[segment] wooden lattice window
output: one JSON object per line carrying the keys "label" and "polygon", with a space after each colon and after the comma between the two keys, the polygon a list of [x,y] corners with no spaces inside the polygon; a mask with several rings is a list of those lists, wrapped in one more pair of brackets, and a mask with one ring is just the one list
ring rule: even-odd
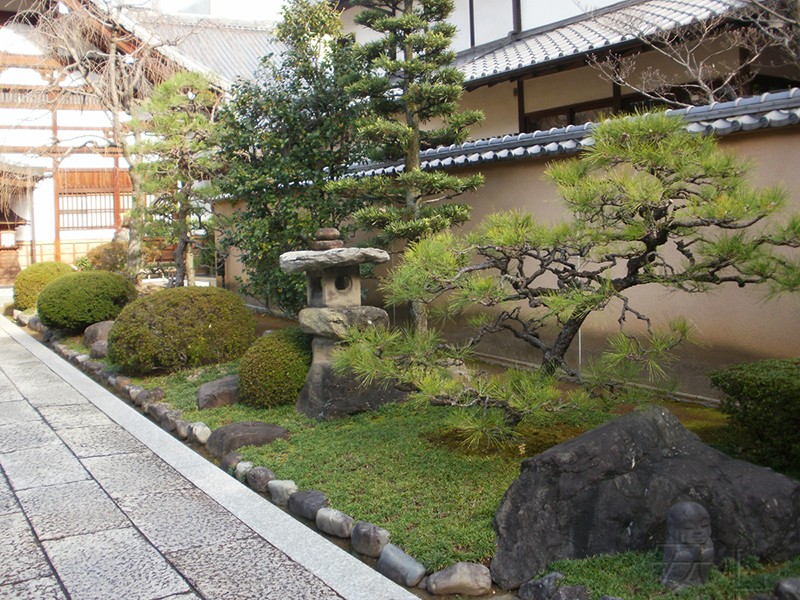
{"label": "wooden lattice window", "polygon": [[131,209],[132,204],[131,183],[128,173],[123,170],[60,170],[56,175],[59,218],[59,226],[61,230],[105,229],[118,228],[121,222],[122,213]]}

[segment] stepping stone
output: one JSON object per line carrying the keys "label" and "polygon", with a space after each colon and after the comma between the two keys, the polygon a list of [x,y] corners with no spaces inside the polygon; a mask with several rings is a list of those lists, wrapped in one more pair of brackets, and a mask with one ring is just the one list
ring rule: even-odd
{"label": "stepping stone", "polygon": [[207,442],[207,447],[213,456],[219,459],[231,452],[245,446],[261,447],[279,438],[288,439],[288,431],[282,427],[257,421],[246,421],[227,425],[214,430]]}

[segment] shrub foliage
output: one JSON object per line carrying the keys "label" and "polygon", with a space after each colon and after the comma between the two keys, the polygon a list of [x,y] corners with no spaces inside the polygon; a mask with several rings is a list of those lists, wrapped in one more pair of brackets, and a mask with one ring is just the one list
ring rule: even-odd
{"label": "shrub foliage", "polygon": [[123,310],[109,334],[109,359],[129,373],[145,373],[156,370],[170,371],[232,360],[241,356],[255,337],[255,320],[241,298],[232,292],[219,288],[180,287],[160,290],[151,295],[140,298]]}
{"label": "shrub foliage", "polygon": [[13,291],[15,307],[20,310],[26,310],[35,306],[40,292],[45,286],[59,277],[74,271],[67,263],[49,261],[33,264],[21,271],[14,281]]}
{"label": "shrub foliage", "polygon": [[121,275],[105,271],[70,272],[53,281],[44,288],[39,295],[38,308],[39,315],[46,326],[70,332],[82,331],[90,325],[103,321],[115,319],[125,305],[134,300],[137,295],[135,287]]}
{"label": "shrub foliage", "polygon": [[91,269],[96,270],[103,270],[115,272],[120,272],[124,271],[127,260],[127,245],[121,242],[115,241],[102,244],[91,249],[86,256]]}
{"label": "shrub foliage", "polygon": [[257,407],[273,407],[296,402],[303,386],[311,363],[311,337],[303,333],[299,327],[290,327],[267,334],[255,342],[242,358],[238,399],[242,403]]}
{"label": "shrub foliage", "polygon": [[800,463],[800,438],[797,433],[800,429],[800,359],[774,359],[750,363],[744,363],[731,368],[712,371],[709,375],[713,386],[724,393],[721,408],[730,418],[730,426],[737,442],[753,460],[779,468]]}

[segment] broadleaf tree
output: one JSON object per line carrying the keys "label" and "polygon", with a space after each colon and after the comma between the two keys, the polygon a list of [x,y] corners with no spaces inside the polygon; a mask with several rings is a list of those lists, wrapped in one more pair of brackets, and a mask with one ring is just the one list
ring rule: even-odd
{"label": "broadleaf tree", "polygon": [[210,203],[218,193],[215,184],[220,168],[220,163],[215,152],[215,138],[214,123],[221,97],[220,91],[213,88],[203,76],[195,73],[181,72],[155,88],[143,106],[144,122],[136,126],[147,133],[133,150],[140,158],[134,168],[141,181],[141,187],[150,199],[146,208],[141,209],[146,233],[151,238],[176,247],[173,252],[176,274],[169,283],[171,287],[183,286],[185,281],[192,286],[195,281],[194,255],[196,234],[209,226],[211,216]]}
{"label": "broadleaf tree", "polygon": [[[704,293],[719,286],[764,285],[768,294],[800,290],[800,264],[792,248],[800,248],[800,215],[783,215],[786,193],[778,188],[753,189],[748,183],[748,164],[721,150],[714,137],[690,133],[679,118],[655,114],[606,121],[592,129],[593,143],[578,158],[551,163],[546,172],[564,202],[569,217],[555,224],[537,221],[533,215],[516,212],[494,214],[469,234],[458,236],[446,231],[413,244],[383,284],[390,305],[414,300],[436,305],[443,315],[454,315],[478,306],[473,337],[459,345],[412,336],[398,345],[397,334],[352,331],[345,349],[336,362],[370,378],[394,377],[415,384],[431,400],[459,405],[480,395],[484,402],[504,403],[504,392],[475,392],[480,386],[455,381],[440,370],[461,358],[486,335],[506,331],[528,344],[546,371],[558,370],[576,374],[564,357],[588,315],[614,306],[619,312],[620,334],[613,344],[625,363],[639,363],[652,371],[651,358],[667,353],[690,334],[686,321],[672,322],[667,332],[652,328],[644,308],[633,305],[628,290],[652,284],[689,293]],[[630,320],[646,324],[644,337],[624,327]]]}
{"label": "broadleaf tree", "polygon": [[[119,154],[132,168],[140,159],[131,149],[141,141],[143,131],[134,124],[142,122],[135,119],[143,101],[155,86],[171,77],[179,68],[164,56],[164,49],[179,44],[186,35],[160,39],[145,39],[133,31],[135,20],[144,15],[155,23],[169,17],[141,8],[141,4],[102,0],[65,0],[61,2],[33,2],[29,10],[21,11],[14,17],[17,21],[33,26],[46,49],[47,54],[58,66],[51,75],[53,84],[48,87],[51,100],[57,106],[61,103],[78,104],[85,100],[98,103],[107,116],[110,127],[91,141],[97,152]],[[132,200],[135,211],[130,220],[130,233],[126,274],[130,278],[139,278],[143,264],[143,215],[147,197],[133,168],[130,172],[132,187]],[[51,155],[53,148],[41,148],[40,153]]]}
{"label": "broadleaf tree", "polygon": [[237,209],[225,238],[225,245],[237,248],[247,275],[243,290],[281,312],[296,313],[305,302],[305,281],[303,276],[285,274],[278,265],[279,254],[293,250],[307,249],[315,231],[321,227],[337,227],[346,235],[350,228],[345,221],[365,202],[360,198],[333,197],[326,192],[326,185],[346,174],[349,166],[361,157],[355,135],[355,120],[362,115],[364,108],[347,89],[360,72],[358,59],[352,52],[354,41],[342,33],[339,15],[328,3],[308,0],[291,0],[284,8],[276,36],[287,48],[278,56],[266,57],[255,79],[238,83],[233,90],[233,98],[221,114],[219,143],[220,155],[227,167],[220,187],[236,204]]}
{"label": "broadleaf tree", "polygon": [[[399,174],[340,179],[329,187],[332,194],[352,198],[370,199],[370,205],[355,214],[355,221],[361,228],[377,232],[371,244],[390,249],[395,242],[409,242],[465,222],[469,219],[469,206],[446,201],[479,187],[484,182],[480,175],[460,176],[440,171],[421,170],[420,150],[466,141],[470,126],[483,119],[479,111],[459,111],[458,106],[463,90],[463,76],[452,64],[456,54],[449,48],[456,30],[447,20],[454,7],[452,0],[356,0],[350,4],[364,8],[355,18],[355,22],[379,33],[381,37],[362,46],[361,52],[369,64],[369,73],[351,86],[352,92],[370,101],[371,113],[360,123],[359,132],[372,146],[370,157],[373,161],[403,161]],[[415,326],[425,329],[427,320],[422,305],[411,304],[411,316]]]}

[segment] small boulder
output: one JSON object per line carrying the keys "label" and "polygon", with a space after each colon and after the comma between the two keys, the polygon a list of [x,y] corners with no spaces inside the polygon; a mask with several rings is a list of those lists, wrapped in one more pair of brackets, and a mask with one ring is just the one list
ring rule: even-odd
{"label": "small boulder", "polygon": [[168,432],[172,432],[175,431],[177,422],[180,418],[183,412],[179,410],[170,410],[162,415],[160,422],[161,428]]}
{"label": "small boulder", "polygon": [[288,439],[288,431],[282,427],[257,421],[247,421],[229,424],[215,430],[209,439],[207,445],[209,450],[215,458],[220,458],[237,449],[246,446],[263,446],[279,438]]}
{"label": "small boulder", "polygon": [[800,578],[793,577],[791,578],[786,578],[778,582],[775,587],[774,592],[775,596],[780,600],[800,600]]}
{"label": "small boulder", "polygon": [[[134,401],[137,406],[141,407],[145,407],[155,403],[157,403],[165,397],[165,393],[164,389],[160,387],[157,387],[152,389],[146,389],[138,393]],[[133,386],[127,388],[129,393]]]}
{"label": "small boulder", "polygon": [[141,386],[133,385],[128,388],[128,394],[131,400],[135,402],[139,394],[146,389]]}
{"label": "small boulder", "polygon": [[276,478],[275,473],[270,469],[264,466],[259,466],[253,468],[247,472],[247,484],[255,491],[261,493],[267,492],[268,488],[268,483]]}
{"label": "small boulder", "polygon": [[235,404],[239,381],[239,374],[233,374],[211,382],[201,385],[197,392],[197,397],[198,409],[202,410]]}
{"label": "small boulder", "polygon": [[227,473],[231,474],[233,470],[243,458],[242,454],[238,452],[232,452],[227,454],[221,459],[220,468]]}
{"label": "small boulder", "polygon": [[519,600],[549,600],[555,593],[558,588],[558,581],[564,578],[563,574],[557,572],[553,572],[543,577],[529,581],[520,587],[518,593]]}
{"label": "small boulder", "polygon": [[147,409],[147,413],[158,423],[160,423],[163,416],[171,410],[171,405],[164,403],[156,403],[148,405]]}
{"label": "small boulder", "polygon": [[178,438],[185,441],[188,437],[188,430],[190,423],[188,420],[178,419],[175,423],[175,433]]}
{"label": "small boulder", "polygon": [[188,441],[200,444],[206,444],[212,433],[208,426],[201,422],[194,422],[189,427]]}
{"label": "small boulder", "polygon": [[361,554],[375,558],[379,557],[383,549],[389,541],[390,534],[387,530],[379,527],[371,523],[360,521],[356,521],[353,526],[351,533],[351,543],[354,550]]}
{"label": "small boulder", "polygon": [[328,499],[326,494],[320,491],[314,490],[303,490],[291,494],[289,498],[288,505],[289,511],[293,514],[312,521],[316,520],[318,510],[328,506]]}
{"label": "small boulder", "polygon": [[427,590],[434,595],[443,595],[460,594],[468,596],[478,596],[488,594],[491,590],[492,579],[488,568],[480,564],[464,562],[459,562],[443,570],[433,574],[427,578]]}
{"label": "small boulder", "polygon": [[324,507],[319,509],[316,515],[316,525],[319,530],[333,536],[343,538],[350,538],[354,522],[353,518],[338,510],[330,508]]}
{"label": "small boulder", "polygon": [[105,359],[108,354],[108,344],[107,340],[101,340],[94,343],[90,346],[90,357],[98,359]]}
{"label": "small boulder", "polygon": [[88,347],[92,347],[96,342],[103,341],[107,341],[109,333],[114,324],[113,320],[96,323],[91,325],[84,330],[84,344]]}
{"label": "small boulder", "polygon": [[290,496],[298,491],[298,488],[294,481],[288,480],[274,480],[269,482],[268,483],[268,490],[271,496],[272,502],[278,506],[285,507],[288,505]]}
{"label": "small boulder", "polygon": [[421,581],[424,576],[426,571],[424,566],[406,553],[400,548],[388,542],[383,549],[376,565],[376,570],[393,581],[401,585],[408,587],[414,587]]}
{"label": "small boulder", "polygon": [[27,322],[27,326],[31,329],[38,332],[43,328],[43,323],[38,315],[32,315]]}
{"label": "small boulder", "polygon": [[126,385],[133,384],[133,382],[130,378],[123,376],[117,376],[114,381],[113,387],[120,393]]}
{"label": "small boulder", "polygon": [[250,461],[240,461],[236,466],[234,472],[234,477],[238,480],[242,482],[246,482],[248,472],[253,468],[253,463]]}

